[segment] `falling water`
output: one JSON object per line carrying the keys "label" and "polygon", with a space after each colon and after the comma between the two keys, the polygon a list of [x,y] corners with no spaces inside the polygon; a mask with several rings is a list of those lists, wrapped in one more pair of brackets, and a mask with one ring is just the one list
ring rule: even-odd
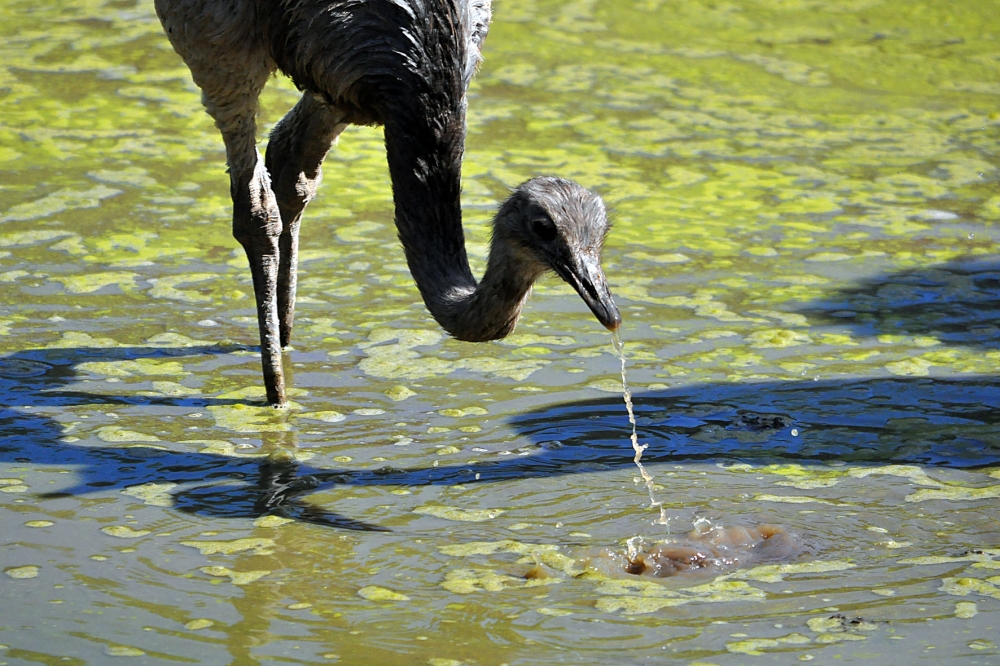
{"label": "falling water", "polygon": [[[626,358],[624,352],[624,343],[620,336],[619,330],[613,332],[613,347],[621,360],[621,374],[624,400],[632,430],[631,435],[631,443],[635,452],[634,461],[647,488],[652,506],[658,508],[660,513],[659,518],[653,523],[664,525],[670,524],[665,509],[661,501],[656,500],[654,489],[653,478],[641,462],[642,455],[648,444],[639,445],[637,435],[636,422],[633,409],[631,393],[627,383],[626,372]],[[631,541],[628,546],[632,547]]]}

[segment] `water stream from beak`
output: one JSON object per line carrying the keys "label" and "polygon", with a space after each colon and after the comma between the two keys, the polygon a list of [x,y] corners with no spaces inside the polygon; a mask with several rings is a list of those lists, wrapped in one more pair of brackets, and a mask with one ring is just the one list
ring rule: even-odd
{"label": "water stream from beak", "polygon": [[[637,436],[636,422],[633,409],[631,392],[628,386],[626,375],[626,357],[624,351],[624,343],[620,335],[620,329],[612,331],[614,348],[621,362],[621,374],[624,400],[632,429],[631,436],[631,442],[635,455],[633,459],[648,490],[651,506],[659,509],[660,516],[653,524],[669,525],[669,520],[662,502],[656,499],[654,489],[654,479],[641,462],[642,454],[648,445],[644,444],[640,445]],[[630,551],[633,545],[629,543]]]}

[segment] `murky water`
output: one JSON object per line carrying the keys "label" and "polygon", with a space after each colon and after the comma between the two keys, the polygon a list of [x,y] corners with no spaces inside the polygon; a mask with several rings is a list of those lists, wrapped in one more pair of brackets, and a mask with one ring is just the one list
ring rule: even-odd
{"label": "murky water", "polygon": [[[221,141],[146,1],[12,2],[0,6],[0,567],[0,662],[105,664],[111,654],[140,663],[586,664],[907,661],[997,663],[1000,610],[1000,340],[996,222],[1000,219],[1000,12],[983,2],[624,2],[507,0],[499,6],[472,96],[464,191],[471,258],[482,268],[490,213],[511,185],[542,171],[574,178],[606,195],[616,219],[605,254],[607,274],[622,310],[638,439],[670,525],[661,526],[636,473],[615,355],[604,332],[569,288],[552,278],[538,287],[514,338],[476,346],[446,339],[424,310],[396,244],[381,136],[375,128],[350,128],[327,160],[324,187],[305,215],[298,322],[288,366],[294,407],[281,413],[262,406],[252,293],[244,257],[229,232],[230,203]],[[580,554],[635,544],[646,553],[705,524],[728,530],[776,525],[794,538],[799,553],[661,579],[585,570]],[[266,94],[262,125],[269,128],[298,96],[285,81],[274,80]]]}

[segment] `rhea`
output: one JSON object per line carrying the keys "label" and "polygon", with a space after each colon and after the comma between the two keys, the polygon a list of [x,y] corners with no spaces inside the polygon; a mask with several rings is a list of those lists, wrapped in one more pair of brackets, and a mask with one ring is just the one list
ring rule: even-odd
{"label": "rhea", "polygon": [[[478,283],[470,269],[465,249],[460,200],[462,163],[466,133],[466,89],[479,64],[491,17],[490,0],[155,0],[156,11],[172,45],[187,64],[225,143],[233,206],[233,234],[248,256],[256,301],[267,402],[280,407],[286,400],[280,350],[290,343],[294,314],[299,229],[302,213],[321,181],[321,162],[347,124],[382,124],[393,194],[396,227],[412,275],[429,312],[449,334],[463,341],[483,341],[505,337],[513,330],[535,280],[552,270],[573,286],[603,326],[615,331],[621,320],[599,261],[608,224],[602,198],[570,180],[541,176],[521,184],[501,206],[494,220],[485,276]],[[303,92],[299,102],[273,127],[263,161],[256,147],[257,100],[268,78],[280,69]]]}

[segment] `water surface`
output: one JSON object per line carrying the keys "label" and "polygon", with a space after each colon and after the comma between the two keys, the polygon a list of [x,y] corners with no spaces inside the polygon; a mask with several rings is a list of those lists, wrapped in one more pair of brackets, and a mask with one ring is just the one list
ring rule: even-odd
{"label": "water surface", "polygon": [[[229,232],[230,206],[222,145],[184,66],[163,37],[149,2],[82,0],[34,3],[13,0],[0,7],[0,567],[0,662],[104,664],[111,654],[140,663],[270,664],[371,663],[389,664],[718,663],[860,660],[997,663],[1000,610],[1000,380],[1000,264],[995,227],[1000,217],[1000,20],[992,3],[858,0],[830,3],[507,0],[498,6],[482,70],[471,91],[464,201],[472,261],[482,268],[491,212],[512,185],[541,172],[571,177],[604,194],[615,213],[604,264],[622,313],[643,463],[670,520],[664,527],[636,468],[611,340],[569,288],[552,278],[539,285],[514,337],[496,344],[471,345],[446,339],[423,308],[396,243],[380,130],[351,127],[327,160],[324,186],[305,218],[297,326],[289,362],[294,407],[281,413],[262,406],[253,299],[245,259]],[[799,556],[702,577],[579,576],[577,554],[684,535],[705,519],[723,527],[779,525],[803,544]],[[265,93],[261,136],[298,97],[287,81],[275,79]],[[540,562],[552,576],[524,578]]]}

